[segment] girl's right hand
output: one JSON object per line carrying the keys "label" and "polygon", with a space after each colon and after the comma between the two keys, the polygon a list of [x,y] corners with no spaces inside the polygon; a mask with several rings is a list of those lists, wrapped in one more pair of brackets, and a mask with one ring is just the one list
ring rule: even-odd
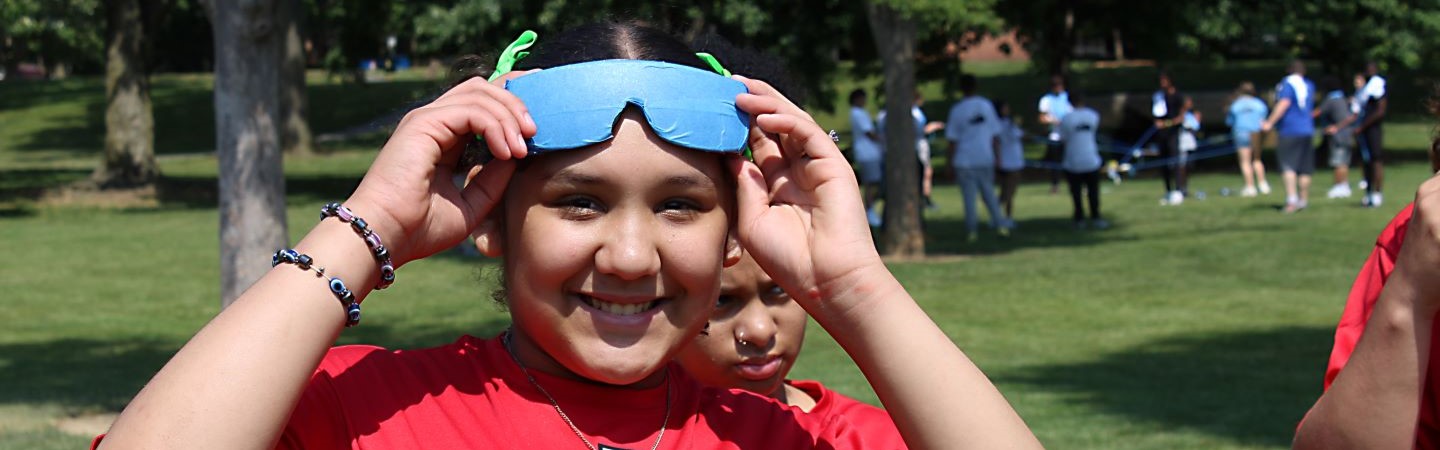
{"label": "girl's right hand", "polygon": [[[522,158],[528,153],[524,138],[535,135],[536,127],[522,100],[503,88],[504,82],[529,72],[512,72],[492,82],[476,77],[459,84],[432,102],[406,114],[382,149],[356,190],[345,203],[358,216],[365,218],[385,242],[396,267],[457,245],[483,220],[500,200],[515,166],[512,158]],[[459,160],[468,142],[476,137],[483,138],[495,159],[464,174],[464,187],[458,187],[455,178]]]}

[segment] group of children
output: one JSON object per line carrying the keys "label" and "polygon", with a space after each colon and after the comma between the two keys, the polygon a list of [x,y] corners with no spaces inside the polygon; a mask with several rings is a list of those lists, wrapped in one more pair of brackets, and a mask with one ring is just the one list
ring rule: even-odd
{"label": "group of children", "polygon": [[[924,185],[922,191],[928,200],[932,170],[929,166],[928,134],[944,130],[950,167],[961,192],[968,241],[978,241],[979,217],[976,199],[984,204],[989,214],[989,225],[1002,237],[1008,237],[1016,225],[1013,219],[1015,194],[1025,162],[1022,122],[1014,117],[1007,103],[986,98],[978,93],[978,81],[973,75],[963,74],[958,85],[964,97],[951,107],[946,122],[927,122],[919,108],[922,101],[917,92],[915,109],[917,133],[916,147],[921,157]],[[1038,120],[1050,128],[1046,159],[1055,165],[1052,192],[1057,188],[1061,172],[1068,183],[1073,205],[1073,222],[1077,229],[1110,227],[1100,212],[1099,179],[1103,164],[1097,140],[1100,118],[1098,111],[1086,106],[1083,95],[1066,90],[1062,77],[1052,78],[1052,90],[1040,99]],[[883,141],[865,109],[865,94],[862,89],[851,92],[850,120],[854,141],[854,154],[862,183],[867,185],[867,192],[877,192],[883,179],[882,166]],[[873,226],[879,226],[873,198],[868,195],[865,204]]]}

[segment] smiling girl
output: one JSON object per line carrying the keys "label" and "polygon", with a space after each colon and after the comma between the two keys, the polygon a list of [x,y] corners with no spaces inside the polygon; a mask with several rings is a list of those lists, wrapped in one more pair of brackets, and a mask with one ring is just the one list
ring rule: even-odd
{"label": "smiling girl", "polygon": [[[343,209],[336,207],[289,253],[277,254],[276,267],[195,335],[130,403],[98,445],[104,448],[857,448],[861,443],[843,423],[827,424],[754,395],[704,387],[669,362],[709,319],[724,266],[739,261],[742,241],[760,266],[825,328],[856,360],[912,448],[1034,448],[1038,442],[992,384],[920,309],[883,265],[873,246],[850,165],[811,117],[761,81],[725,76],[670,36],[636,24],[607,22],[574,29],[519,55],[533,35],[508,49],[492,81],[470,78],[403,119]],[[504,258],[506,299],[513,322],[510,330],[488,340],[465,336],[450,345],[428,349],[391,351],[365,345],[330,348],[341,328],[358,317],[357,305],[397,267],[451,247],[469,235],[485,254]],[[463,188],[450,181],[472,135],[484,142],[495,159],[465,172]],[[737,156],[747,144],[755,161]]]}

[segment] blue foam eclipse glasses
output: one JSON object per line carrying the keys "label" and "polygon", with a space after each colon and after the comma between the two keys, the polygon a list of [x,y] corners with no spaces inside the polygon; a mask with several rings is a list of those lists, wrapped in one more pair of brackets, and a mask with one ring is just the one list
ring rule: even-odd
{"label": "blue foam eclipse glasses", "polygon": [[740,153],[745,146],[749,131],[750,116],[735,105],[736,95],[749,92],[743,83],[716,73],[671,63],[640,60],[602,60],[549,68],[506,81],[505,88],[523,101],[536,125],[538,134],[526,141],[532,153],[579,148],[613,139],[615,122],[629,104],[639,107],[653,131],[661,138],[675,145],[709,152]]}

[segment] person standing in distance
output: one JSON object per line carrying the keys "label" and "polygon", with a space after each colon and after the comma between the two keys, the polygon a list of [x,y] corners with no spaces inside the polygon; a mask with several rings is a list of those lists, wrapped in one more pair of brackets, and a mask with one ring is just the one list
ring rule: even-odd
{"label": "person standing in distance", "polygon": [[1308,193],[1314,168],[1314,149],[1312,145],[1314,124],[1311,112],[1315,94],[1314,84],[1304,77],[1305,67],[1302,61],[1297,59],[1290,62],[1288,69],[1289,73],[1277,86],[1276,102],[1270,116],[1262,125],[1263,131],[1278,130],[1277,155],[1281,167],[1286,193],[1286,203],[1281,212],[1289,214],[1302,210],[1308,206]]}
{"label": "person standing in distance", "polygon": [[1362,200],[1362,205],[1369,207],[1380,207],[1383,202],[1382,188],[1383,184],[1383,121],[1387,115],[1388,105],[1388,92],[1386,86],[1386,79],[1379,74],[1378,63],[1371,61],[1366,64],[1364,71],[1366,83],[1356,95],[1361,107],[1360,123],[1356,128],[1355,133],[1362,156],[1362,168],[1366,181],[1366,193]]}
{"label": "person standing in distance", "polygon": [[863,89],[856,89],[849,95],[850,107],[850,121],[853,143],[853,156],[859,168],[859,179],[863,191],[862,196],[869,223],[873,228],[881,225],[880,215],[875,211],[875,204],[879,197],[881,184],[883,180],[883,151],[876,125],[866,108],[867,94]]}
{"label": "person standing in distance", "polygon": [[972,75],[966,74],[961,76],[960,87],[964,97],[951,108],[946,125],[946,137],[950,141],[949,150],[950,160],[962,192],[967,230],[967,240],[972,242],[978,239],[978,213],[975,203],[976,194],[980,196],[990,214],[991,224],[1001,237],[1008,237],[1012,224],[1000,208],[994,192],[994,177],[996,153],[1000,131],[999,119],[991,101],[977,94],[977,79]]}
{"label": "person standing in distance", "polygon": [[[1047,162],[1059,163],[1063,154],[1063,141],[1060,135],[1060,123],[1067,114],[1074,110],[1067,90],[1065,78],[1061,75],[1055,74],[1050,77],[1050,90],[1040,98],[1037,108],[1039,113],[1038,119],[1041,124],[1050,126],[1047,142],[1046,152],[1043,160]],[[1050,169],[1051,194],[1057,193],[1058,189],[1061,170]]]}

